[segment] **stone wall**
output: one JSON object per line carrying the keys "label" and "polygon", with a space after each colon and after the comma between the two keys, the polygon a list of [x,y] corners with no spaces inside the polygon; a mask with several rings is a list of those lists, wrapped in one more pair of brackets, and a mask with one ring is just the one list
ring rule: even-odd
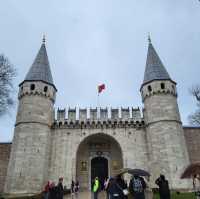
{"label": "stone wall", "polygon": [[5,181],[6,176],[7,172],[7,170],[10,154],[11,147],[11,143],[0,143],[0,192],[3,192]]}
{"label": "stone wall", "polygon": [[192,163],[199,161],[200,161],[200,154],[199,156],[200,150],[200,127],[184,127],[184,133],[186,140],[186,142],[188,150],[190,161]]}
{"label": "stone wall", "polygon": [[[76,164],[79,157],[77,157],[77,152],[81,143],[91,136],[93,136],[92,142],[99,140],[97,135],[102,135],[103,138],[109,137],[116,141],[120,146],[122,153],[122,157],[118,156],[117,162],[120,162],[119,158],[122,158],[124,168],[125,167],[136,168],[136,167],[148,170],[146,141],[144,127],[129,127],[127,126],[122,128],[118,127],[111,126],[107,126],[104,123],[101,127],[95,126],[90,126],[90,129],[87,125],[85,128],[81,128],[75,125],[71,128],[67,125],[55,126],[55,130],[52,131],[52,135],[51,142],[52,140],[51,149],[51,157],[49,175],[50,180],[57,182],[58,177],[62,176],[64,179],[64,184],[69,187],[72,179],[79,178],[79,176],[76,176],[77,166]],[[112,155],[113,157],[116,155]]]}
{"label": "stone wall", "polygon": [[189,159],[181,121],[177,101],[176,84],[171,81],[163,81],[157,80],[144,85],[141,90],[142,97],[144,105],[144,109],[143,113],[146,126],[148,149],[149,154],[150,170],[152,183],[154,183],[157,176],[161,173],[165,175],[169,181],[170,187],[173,189],[188,189],[188,182],[184,181],[180,181],[180,176],[184,169],[189,163]]}
{"label": "stone wall", "polygon": [[[46,182],[46,180],[48,177],[48,166],[49,162],[50,150],[50,126],[53,121],[53,104],[55,97],[55,89],[54,87],[42,82],[25,82],[20,85],[19,96],[19,102],[15,126],[14,131],[14,136],[12,142],[12,149],[10,155],[10,160],[8,165],[7,174],[4,190],[5,193],[36,193],[40,192]],[[48,88],[47,92],[43,91],[46,86]],[[31,88],[34,84],[33,90]]]}
{"label": "stone wall", "polygon": [[[136,148],[132,149],[134,146],[138,148],[138,139],[140,140],[139,142],[144,148],[145,142],[142,144],[141,140],[145,141],[144,133],[143,128],[137,130],[134,128],[108,129],[104,130],[92,129],[88,130],[84,129],[59,129],[52,131],[52,146],[51,150],[52,155],[51,166],[49,173],[51,178],[57,182],[58,177],[62,176],[65,178],[65,182],[68,186],[71,179],[75,174],[76,166],[76,152],[74,153],[71,151],[76,151],[80,143],[89,135],[95,134],[99,132],[103,132],[111,136],[115,137],[115,139],[119,141],[122,146],[123,154],[123,161],[124,167],[140,166],[144,167],[144,163],[141,162],[141,153],[137,153]],[[200,152],[200,128],[188,127],[184,127],[184,133],[188,150],[190,161],[193,162],[200,161],[199,150]],[[0,143],[0,192],[3,191],[3,187],[5,183],[5,179],[11,147],[11,143]],[[64,165],[66,166],[58,168],[54,163],[58,163],[60,166]],[[116,131],[116,135],[112,134]],[[129,142],[133,144],[125,144]],[[56,144],[59,147],[55,148]],[[131,153],[132,150],[135,153]],[[134,144],[135,141],[137,145]]]}

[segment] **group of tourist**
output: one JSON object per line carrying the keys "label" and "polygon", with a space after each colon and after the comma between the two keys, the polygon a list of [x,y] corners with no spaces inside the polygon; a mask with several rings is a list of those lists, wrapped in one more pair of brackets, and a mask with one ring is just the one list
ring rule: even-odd
{"label": "group of tourist", "polygon": [[[43,199],[63,199],[64,194],[63,179],[64,178],[60,177],[57,185],[56,186],[54,182],[52,182],[48,181],[44,188],[43,193]],[[71,188],[70,190],[72,198],[78,198],[77,195],[78,197],[79,187],[79,181],[76,181],[76,183],[73,179],[71,183]]]}
{"label": "group of tourist", "polygon": [[48,181],[48,182],[45,186],[43,193],[44,199],[63,199],[64,192],[63,183],[63,178],[61,178],[63,177],[59,178],[58,184],[56,186],[54,182],[52,182]]}
{"label": "group of tourist", "polygon": [[[122,177],[123,176],[119,175],[114,178],[108,178],[104,180],[103,187],[98,177],[97,177],[93,180],[92,185],[93,199],[98,199],[99,192],[103,189],[106,193],[106,199],[128,199],[129,192],[133,199],[145,199],[145,191],[148,187],[148,186],[143,177],[137,175],[133,175],[132,179],[130,181],[129,186],[127,183]],[[63,183],[63,179],[62,176],[59,180],[57,185],[56,186],[54,182],[47,181],[49,182],[45,185],[43,192],[44,199],[63,199],[64,191]],[[159,186],[159,191],[160,199],[170,199],[170,193],[168,181],[166,180],[164,175],[160,175],[160,176],[155,182],[155,184]],[[200,199],[200,175],[196,175],[194,176],[193,177],[193,184],[197,198],[198,199]],[[72,199],[74,198],[78,198],[79,187],[79,183],[77,180],[76,182],[72,180],[71,184],[71,188],[70,190]]]}
{"label": "group of tourist", "polygon": [[[145,189],[147,188],[147,184],[144,179],[143,177],[137,175],[133,175],[132,179],[130,180],[129,187],[126,182],[122,177],[121,175],[116,176],[118,177],[106,179],[104,183],[104,189],[106,192],[107,199],[128,199],[128,194],[130,193],[133,199],[145,199]],[[169,188],[168,181],[166,180],[164,175],[160,175],[160,176],[155,182],[159,187],[159,189],[160,199],[170,199],[170,192]],[[96,177],[93,182],[92,185],[93,199],[98,199],[98,195],[101,190],[100,184],[98,177]]]}

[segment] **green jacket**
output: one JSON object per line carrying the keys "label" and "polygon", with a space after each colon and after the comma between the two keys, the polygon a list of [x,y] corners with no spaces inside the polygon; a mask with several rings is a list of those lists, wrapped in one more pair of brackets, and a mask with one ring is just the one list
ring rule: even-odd
{"label": "green jacket", "polygon": [[92,188],[93,193],[94,192],[97,192],[99,188],[99,180],[96,179],[94,182],[94,184]]}

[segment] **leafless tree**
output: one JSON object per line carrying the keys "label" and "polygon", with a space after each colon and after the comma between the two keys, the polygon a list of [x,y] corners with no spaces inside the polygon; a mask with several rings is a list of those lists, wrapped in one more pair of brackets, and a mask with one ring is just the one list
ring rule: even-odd
{"label": "leafless tree", "polygon": [[189,90],[192,95],[194,96],[197,101],[197,109],[194,113],[189,116],[189,120],[191,124],[196,125],[200,125],[200,85],[195,85],[197,86],[194,86]]}
{"label": "leafless tree", "polygon": [[13,85],[13,80],[16,75],[16,70],[6,57],[4,55],[0,54],[0,116],[1,116],[6,113],[9,109],[14,103],[13,99],[12,98],[12,94],[14,90]]}

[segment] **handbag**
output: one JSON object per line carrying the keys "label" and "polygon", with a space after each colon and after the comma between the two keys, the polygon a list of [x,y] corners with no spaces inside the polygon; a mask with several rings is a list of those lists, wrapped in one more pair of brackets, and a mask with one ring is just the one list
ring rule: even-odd
{"label": "handbag", "polygon": [[123,189],[123,193],[126,197],[129,193],[128,189]]}
{"label": "handbag", "polygon": [[119,189],[122,190],[123,193],[126,197],[129,193],[128,189],[123,189],[118,185],[120,184],[116,183]]}

